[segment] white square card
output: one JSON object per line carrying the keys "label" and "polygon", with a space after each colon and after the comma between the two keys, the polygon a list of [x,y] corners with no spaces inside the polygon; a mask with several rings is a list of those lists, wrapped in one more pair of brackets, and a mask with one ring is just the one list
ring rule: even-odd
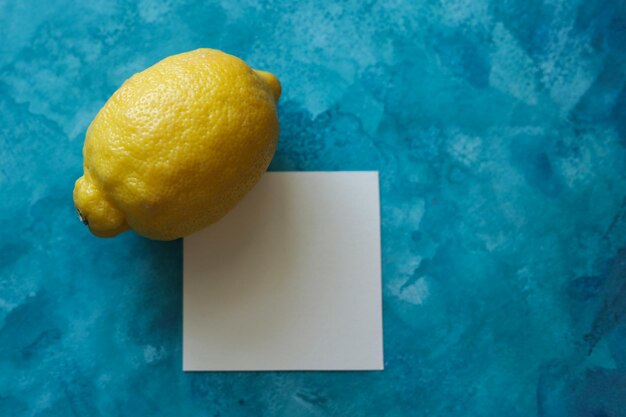
{"label": "white square card", "polygon": [[309,370],[379,370],[383,368],[379,186],[377,172],[286,172],[265,174],[259,184],[221,221],[184,239],[183,369],[187,371]]}

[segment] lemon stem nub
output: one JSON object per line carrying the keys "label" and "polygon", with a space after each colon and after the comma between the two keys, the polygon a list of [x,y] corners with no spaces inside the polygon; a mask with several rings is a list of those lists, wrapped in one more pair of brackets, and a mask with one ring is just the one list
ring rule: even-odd
{"label": "lemon stem nub", "polygon": [[76,209],[79,219],[83,225],[88,226],[89,224],[89,223],[86,217],[82,215],[81,211],[77,208]]}
{"label": "lemon stem nub", "polygon": [[104,237],[112,237],[128,229],[124,213],[108,200],[106,195],[92,179],[90,175],[87,173],[76,181],[73,196],[76,209],[80,220],[84,225],[88,226],[90,231],[97,236]]}

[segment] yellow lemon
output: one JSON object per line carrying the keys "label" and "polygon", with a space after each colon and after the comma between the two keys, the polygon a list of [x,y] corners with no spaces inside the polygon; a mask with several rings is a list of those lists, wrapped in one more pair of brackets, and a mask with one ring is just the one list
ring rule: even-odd
{"label": "yellow lemon", "polygon": [[113,95],[99,112],[88,128],[83,149],[84,175],[77,180],[74,189],[74,201],[80,217],[94,235],[111,238],[129,228],[150,239],[169,240],[188,235],[218,220],[234,207],[257,182],[266,170],[275,152],[279,131],[276,104],[282,91],[278,79],[270,73],[251,69],[243,60],[217,50],[200,49],[169,57],[128,79]]}

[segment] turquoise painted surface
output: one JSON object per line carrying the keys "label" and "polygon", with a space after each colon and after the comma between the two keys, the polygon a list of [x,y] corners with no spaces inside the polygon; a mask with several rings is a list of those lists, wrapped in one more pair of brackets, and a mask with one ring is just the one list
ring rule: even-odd
{"label": "turquoise painted surface", "polygon": [[[5,416],[506,416],[626,416],[626,4],[621,1],[525,0],[296,2],[108,1],[82,5],[60,0],[0,2],[0,341],[0,415]],[[338,170],[377,169],[381,171],[386,371],[379,373],[181,373],[181,242],[150,242],[129,233],[110,241],[92,238],[76,218],[71,199],[72,183],[81,172],[81,145],[87,125],[105,100],[127,77],[167,55],[200,47],[218,47],[279,75],[285,88],[280,107],[282,134],[272,170]]]}

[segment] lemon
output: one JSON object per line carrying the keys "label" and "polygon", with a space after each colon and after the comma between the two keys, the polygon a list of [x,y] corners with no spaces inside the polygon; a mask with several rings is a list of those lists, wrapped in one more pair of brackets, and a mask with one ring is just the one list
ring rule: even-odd
{"label": "lemon", "polygon": [[113,95],[98,113],[87,130],[83,151],[84,175],[77,180],[74,189],[74,202],[81,219],[97,237],[111,237],[129,229],[151,239],[170,240],[186,236],[219,220],[255,185],[267,168],[274,154],[279,134],[279,126],[276,107],[281,91],[279,80],[271,73],[253,70],[241,59],[217,50],[200,49],[169,57],[128,79]]}

